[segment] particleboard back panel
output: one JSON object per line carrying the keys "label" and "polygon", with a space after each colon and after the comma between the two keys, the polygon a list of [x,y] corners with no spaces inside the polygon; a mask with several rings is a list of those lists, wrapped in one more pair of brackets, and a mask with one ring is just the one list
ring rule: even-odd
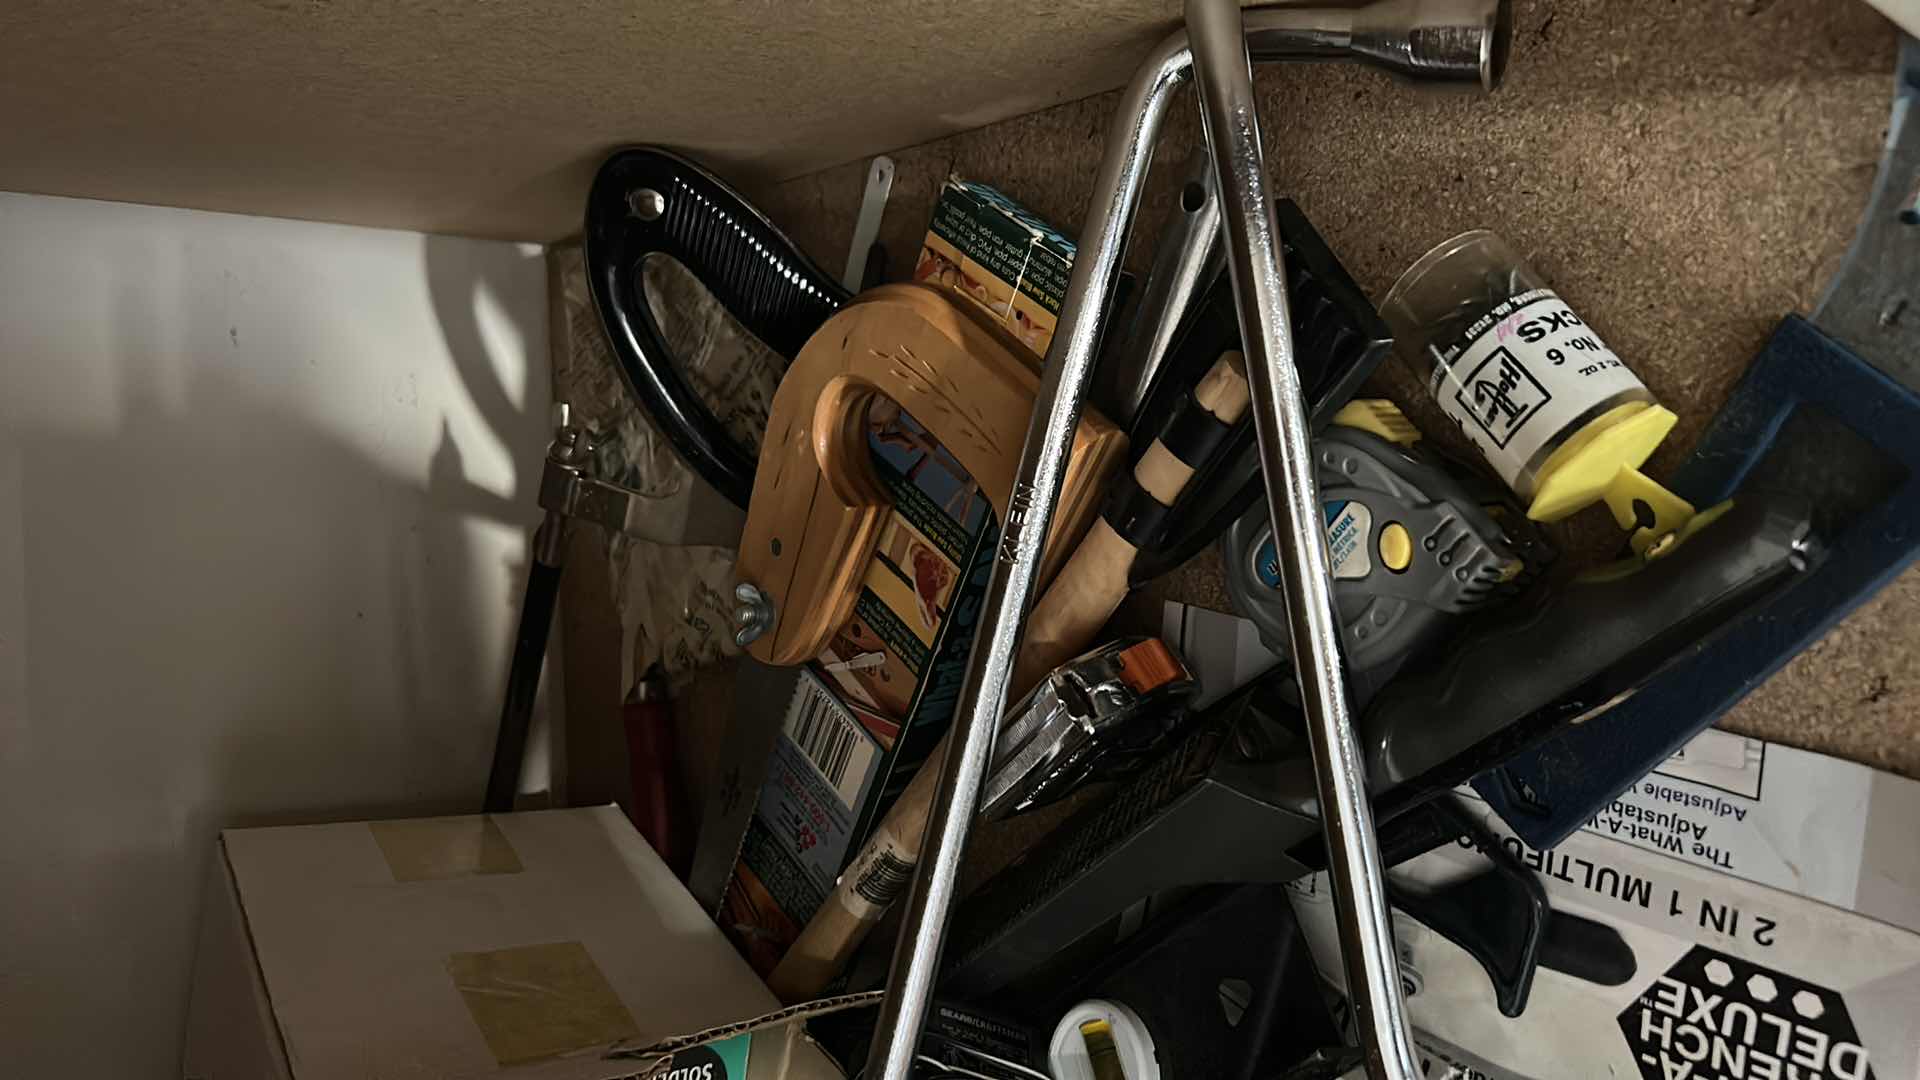
{"label": "particleboard back panel", "polygon": [[[1273,190],[1295,198],[1363,288],[1377,300],[1402,270],[1434,243],[1472,227],[1503,233],[1682,419],[1648,466],[1663,477],[1684,457],[1783,314],[1812,310],[1852,237],[1875,173],[1889,114],[1897,32],[1872,6],[1853,0],[1516,0],[1514,53],[1506,86],[1492,96],[1415,90],[1353,65],[1261,65],[1255,75]],[[1764,685],[1725,719],[1734,730],[1920,776],[1920,567],[1915,568]],[[896,153],[897,177],[880,234],[895,278],[909,272],[942,178],[949,171],[995,184],[1073,236],[1079,232],[1117,95],[1105,95]],[[840,267],[858,207],[864,166],[855,162],[765,190],[758,204],[823,266]],[[1199,133],[1192,95],[1182,90],[1174,101],[1136,224],[1129,262],[1142,270],[1174,193],[1173,173]],[[1121,614],[1130,629],[1152,632],[1164,597],[1228,609],[1218,556],[1212,550],[1133,596]],[[1555,530],[1574,565],[1597,561],[1618,544],[1619,531],[1596,509]],[[1402,403],[1431,437],[1450,438],[1419,382],[1391,359],[1370,388]],[[1006,854],[1020,845],[976,844]]]}
{"label": "particleboard back panel", "polygon": [[[1872,182],[1887,123],[1897,31],[1869,5],[1850,0],[1517,0],[1514,56],[1508,82],[1495,96],[1413,92],[1376,73],[1341,65],[1261,66],[1255,78],[1274,189],[1296,199],[1363,287],[1376,298],[1428,246],[1461,230],[1487,225],[1508,236],[1682,419],[1649,467],[1664,476],[1686,453],[1784,313],[1810,311],[1846,249]],[[1903,576],[1733,710],[1725,727],[1920,777],[1920,570]],[[895,152],[898,172],[880,232],[893,280],[909,274],[943,178],[949,171],[996,184],[1071,235],[1078,233],[1117,95],[1107,94]],[[857,213],[865,164],[856,161],[753,192],[758,205],[824,267],[840,267]],[[1142,270],[1173,195],[1172,173],[1199,135],[1191,95],[1177,95],[1143,201],[1129,262]],[[1218,557],[1212,550],[1130,598],[1116,625],[1151,633],[1166,597],[1228,608]],[[570,730],[618,740],[617,713],[580,709],[589,694],[616,702],[619,670],[569,652]],[[1024,846],[1005,837],[1043,831],[1058,819],[1042,813],[998,825],[974,846],[974,874],[988,873]],[[1593,561],[1618,543],[1618,530],[1596,510],[1559,529],[1572,561]],[[1399,399],[1433,437],[1448,438],[1419,384],[1391,360],[1370,389]],[[605,617],[591,595],[568,594],[569,618]]]}
{"label": "particleboard back panel", "polygon": [[364,0],[9,0],[0,7],[0,189],[540,241],[576,233],[586,186],[597,163],[616,146],[644,141],[682,148],[737,179],[771,181],[967,129],[1118,86],[1150,45],[1177,23],[1180,0],[1074,0],[1036,5],[1003,0],[948,4],[634,2],[602,0],[387,4]]}

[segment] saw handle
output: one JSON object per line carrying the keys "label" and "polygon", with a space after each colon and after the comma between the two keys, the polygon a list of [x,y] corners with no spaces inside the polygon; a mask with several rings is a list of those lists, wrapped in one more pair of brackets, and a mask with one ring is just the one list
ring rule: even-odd
{"label": "saw handle", "polygon": [[752,489],[757,453],[738,444],[689,380],[667,343],[647,296],[643,270],[652,256],[670,257],[691,272],[742,328],[789,361],[851,294],[810,260],[752,204],[717,177],[692,162],[658,148],[642,147],[617,152],[600,167],[588,195],[583,244],[589,288],[622,377],[682,459],[719,492],[744,510]]}
{"label": "saw handle", "polygon": [[[881,483],[867,442],[882,403],[911,417],[894,435],[938,444],[943,464],[969,476],[999,522],[1007,519],[1013,481],[1039,377],[1005,342],[956,303],[927,285],[878,286],[835,314],[801,349],[774,394],[736,564],[737,579],[752,584],[769,600],[775,613],[772,630],[749,642],[748,652],[763,663],[792,666],[816,658],[853,614],[863,580],[892,510],[892,495]],[[1105,476],[1125,457],[1125,438],[1112,423],[1089,409],[1082,415],[1042,570],[1043,581],[1091,521]],[[899,544],[920,542],[900,535]]]}
{"label": "saw handle", "polygon": [[875,473],[867,442],[868,413],[881,392],[871,381],[844,374],[831,379],[822,390],[814,408],[812,427],[814,454],[821,474],[835,497],[846,507],[887,508],[891,503],[890,495]]}
{"label": "saw handle", "polygon": [[[812,999],[837,976],[906,882],[917,860],[949,741],[944,736],[913,778],[767,980],[780,1000],[790,1003]],[[1008,698],[1019,702],[1048,672],[1082,653],[1128,591],[1128,575],[1136,549],[1103,517],[1095,521],[1030,616]],[[1223,353],[1193,390],[1193,402],[1220,423],[1230,425],[1246,410],[1250,395],[1240,353]],[[1134,467],[1131,480],[1154,499],[1170,505],[1193,474],[1192,468],[1157,439]]]}

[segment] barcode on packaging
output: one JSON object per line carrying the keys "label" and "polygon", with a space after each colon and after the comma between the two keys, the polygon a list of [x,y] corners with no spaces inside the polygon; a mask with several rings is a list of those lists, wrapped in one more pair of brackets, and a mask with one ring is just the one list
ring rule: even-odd
{"label": "barcode on packaging", "polygon": [[784,723],[784,732],[826,782],[847,809],[852,810],[878,750],[877,745],[829,688],[810,672],[804,672],[798,683]]}

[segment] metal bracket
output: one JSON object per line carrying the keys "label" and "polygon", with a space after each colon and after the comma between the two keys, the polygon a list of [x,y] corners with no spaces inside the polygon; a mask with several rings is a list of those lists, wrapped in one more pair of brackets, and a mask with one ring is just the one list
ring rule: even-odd
{"label": "metal bracket", "polygon": [[1898,58],[1888,135],[1874,187],[1849,252],[1818,305],[1811,321],[1909,389],[1920,390],[1920,39],[1903,34]]}
{"label": "metal bracket", "polygon": [[889,156],[882,155],[874,157],[870,164],[862,202],[853,232],[850,248],[841,281],[849,293],[857,293],[864,288],[870,251],[876,241],[884,210],[889,197],[895,174],[895,164]]}
{"label": "metal bracket", "polygon": [[563,423],[550,446],[542,474],[537,504],[544,510],[566,517],[588,521],[614,532],[661,542],[658,527],[662,501],[596,477],[590,438],[585,429]]}
{"label": "metal bracket", "polygon": [[1920,557],[1920,306],[1920,226],[1912,216],[1920,174],[1920,42],[1908,35],[1901,44],[1889,134],[1875,186],[1852,246],[1811,321],[1790,315],[1780,324],[1686,461],[1671,477],[1673,489],[1701,506],[1719,502],[1744,486],[1787,488],[1810,498],[1828,556],[1795,586],[1745,619],[1692,660],[1666,670],[1619,707],[1565,730],[1534,750],[1474,779],[1474,786],[1523,841],[1540,850],[1554,846]]}

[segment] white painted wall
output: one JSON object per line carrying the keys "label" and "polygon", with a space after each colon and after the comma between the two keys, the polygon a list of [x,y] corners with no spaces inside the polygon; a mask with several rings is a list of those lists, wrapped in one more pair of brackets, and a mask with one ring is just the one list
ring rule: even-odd
{"label": "white painted wall", "polygon": [[8,1077],[174,1077],[211,838],[224,825],[477,808],[493,736],[547,427],[545,270],[539,249],[384,231],[0,193],[0,1061]]}

